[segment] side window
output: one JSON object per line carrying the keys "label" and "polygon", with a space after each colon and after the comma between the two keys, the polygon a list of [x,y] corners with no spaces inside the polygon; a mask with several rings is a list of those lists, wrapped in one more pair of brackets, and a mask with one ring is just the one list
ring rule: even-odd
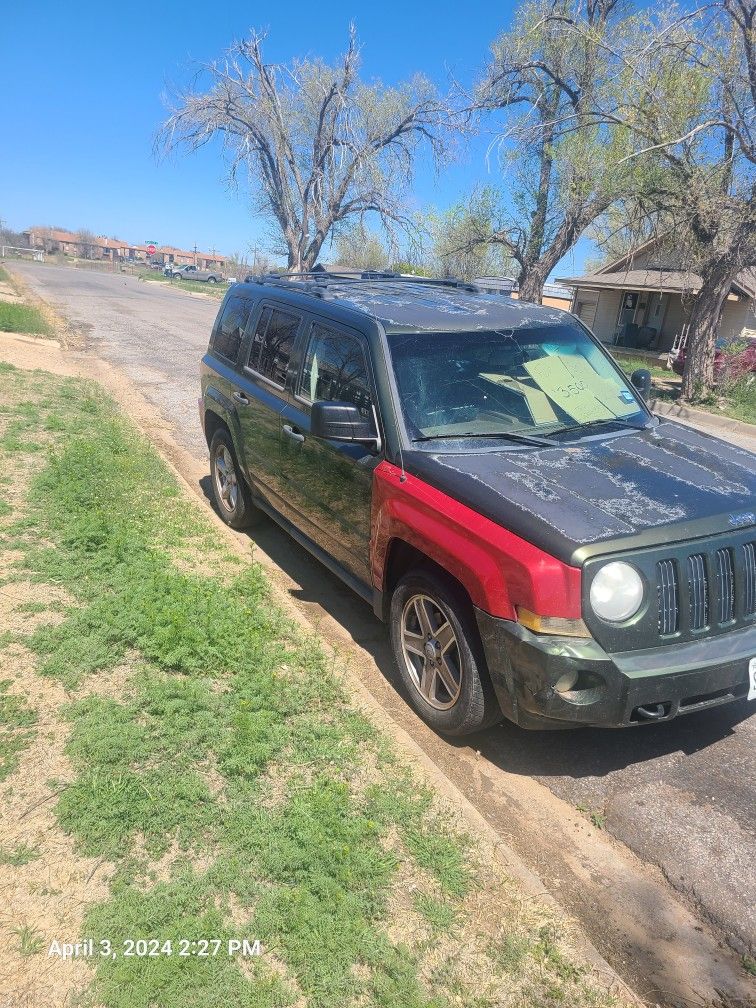
{"label": "side window", "polygon": [[327,328],[319,324],[313,324],[298,389],[300,395],[313,402],[318,400],[348,402],[355,404],[366,418],[371,417],[372,398],[364,354],[361,344],[354,338]]}
{"label": "side window", "polygon": [[249,355],[248,366],[279,386],[284,386],[289,362],[301,317],[268,307],[264,307],[254,333]]}
{"label": "side window", "polygon": [[217,325],[211,347],[214,351],[228,360],[235,363],[237,359],[244,332],[253,307],[252,303],[238,297],[232,297],[227,302],[222,315]]}

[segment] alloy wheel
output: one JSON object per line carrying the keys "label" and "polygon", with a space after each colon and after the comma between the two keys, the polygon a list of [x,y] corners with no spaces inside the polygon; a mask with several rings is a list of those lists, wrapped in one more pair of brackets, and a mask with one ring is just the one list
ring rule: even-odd
{"label": "alloy wheel", "polygon": [[220,444],[216,452],[215,459],[215,481],[218,500],[229,512],[235,511],[237,506],[239,489],[233,458],[229,449],[226,445]]}
{"label": "alloy wheel", "polygon": [[462,676],[460,652],[456,634],[447,616],[434,599],[427,595],[415,594],[408,599],[402,613],[401,638],[403,656],[411,681],[424,700],[437,710],[446,710],[454,706],[460,695]]}

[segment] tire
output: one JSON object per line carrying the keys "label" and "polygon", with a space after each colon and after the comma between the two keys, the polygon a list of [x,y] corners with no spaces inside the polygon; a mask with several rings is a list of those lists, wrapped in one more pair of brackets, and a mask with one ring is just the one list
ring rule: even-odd
{"label": "tire", "polygon": [[419,569],[410,572],[399,581],[392,595],[390,609],[390,638],[397,670],[411,704],[423,720],[438,733],[450,736],[460,736],[481,730],[503,719],[489,679],[479,637],[469,602],[453,584],[434,572]]}
{"label": "tire", "polygon": [[208,277],[208,278],[207,282],[210,284],[215,284],[217,281],[215,277]]}
{"label": "tire", "polygon": [[219,428],[212,437],[210,445],[210,464],[213,495],[216,508],[225,523],[235,529],[244,529],[257,522],[261,516],[261,512],[254,506],[249,489],[241,473],[231,437],[227,429]]}

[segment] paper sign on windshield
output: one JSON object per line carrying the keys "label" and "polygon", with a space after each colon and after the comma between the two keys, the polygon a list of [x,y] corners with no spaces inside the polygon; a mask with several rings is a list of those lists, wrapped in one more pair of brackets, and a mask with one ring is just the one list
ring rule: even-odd
{"label": "paper sign on windshield", "polygon": [[624,403],[619,399],[618,388],[610,380],[601,378],[583,357],[555,354],[525,363],[524,368],[546,394],[562,409],[578,423],[585,423],[613,416],[625,416],[637,411],[637,406]]}

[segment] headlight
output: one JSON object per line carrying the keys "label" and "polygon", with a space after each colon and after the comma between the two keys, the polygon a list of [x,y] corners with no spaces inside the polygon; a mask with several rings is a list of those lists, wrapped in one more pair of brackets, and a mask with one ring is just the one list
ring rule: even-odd
{"label": "headlight", "polygon": [[593,610],[601,619],[612,622],[621,622],[633,616],[639,609],[643,600],[643,582],[637,571],[625,562],[610,562],[601,568],[593,580],[590,590],[590,603]]}

